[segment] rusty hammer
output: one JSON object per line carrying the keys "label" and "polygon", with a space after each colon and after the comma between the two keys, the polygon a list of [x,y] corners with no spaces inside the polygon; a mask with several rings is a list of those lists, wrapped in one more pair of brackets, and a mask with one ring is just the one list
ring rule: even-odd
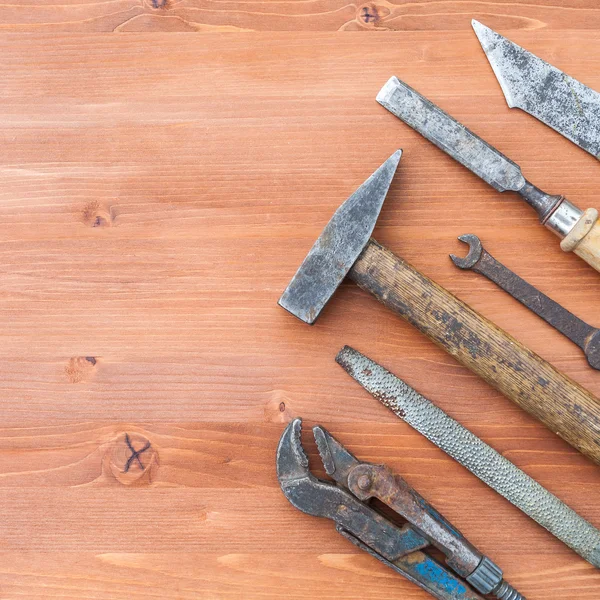
{"label": "rusty hammer", "polygon": [[600,404],[594,396],[470,307],[370,237],[400,160],[401,151],[397,151],[366,180],[336,211],[279,300],[280,305],[305,323],[313,324],[344,278],[348,277],[394,312],[409,322],[463,364],[544,424],[585,455],[600,465]]}

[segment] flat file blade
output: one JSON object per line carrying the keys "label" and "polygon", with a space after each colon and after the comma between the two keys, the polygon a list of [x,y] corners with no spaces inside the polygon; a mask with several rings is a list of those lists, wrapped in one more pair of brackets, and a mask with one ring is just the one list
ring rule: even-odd
{"label": "flat file blade", "polygon": [[600,160],[600,94],[477,21],[473,20],[472,25],[497,78],[509,107],[517,107],[537,118]]}

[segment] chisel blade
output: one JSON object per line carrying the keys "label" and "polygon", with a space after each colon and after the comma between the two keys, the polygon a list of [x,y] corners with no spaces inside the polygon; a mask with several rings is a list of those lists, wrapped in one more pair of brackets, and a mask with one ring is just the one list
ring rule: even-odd
{"label": "chisel blade", "polygon": [[497,78],[509,107],[517,107],[537,118],[600,160],[600,94],[474,19],[472,25]]}
{"label": "chisel blade", "polygon": [[508,190],[517,192],[523,188],[526,182],[519,166],[415,90],[393,75],[377,94],[377,101],[388,110],[456,160],[465,166],[501,193]]}

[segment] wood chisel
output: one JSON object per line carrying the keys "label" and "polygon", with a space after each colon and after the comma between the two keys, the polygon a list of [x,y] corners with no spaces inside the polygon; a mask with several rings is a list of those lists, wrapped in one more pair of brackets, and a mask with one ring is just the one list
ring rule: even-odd
{"label": "wood chisel", "polygon": [[561,238],[561,248],[565,251],[572,251],[600,272],[600,227],[597,210],[592,208],[582,211],[563,196],[547,194],[525,179],[519,166],[398,78],[392,76],[377,95],[377,101],[383,106],[426,138],[500,192],[509,191],[517,192],[537,213],[541,223]]}

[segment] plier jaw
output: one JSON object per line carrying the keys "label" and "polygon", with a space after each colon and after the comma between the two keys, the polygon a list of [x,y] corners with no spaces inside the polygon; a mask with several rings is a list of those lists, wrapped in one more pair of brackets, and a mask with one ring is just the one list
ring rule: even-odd
{"label": "plier jaw", "polygon": [[283,493],[294,507],[310,515],[335,519],[336,510],[348,500],[352,501],[349,494],[343,490],[317,478],[310,472],[308,458],[302,446],[301,440],[302,422],[300,418],[296,418],[287,427],[281,437],[277,451],[277,475]]}
{"label": "plier jaw", "polygon": [[348,527],[351,532],[357,529],[363,529],[366,533],[373,529],[372,534],[381,533],[386,538],[394,538],[393,526],[377,513],[340,486],[317,478],[309,470],[308,458],[301,443],[302,420],[296,417],[287,427],[281,437],[277,451],[277,473],[282,492],[294,507],[307,514],[331,519],[343,528]]}
{"label": "plier jaw", "polygon": [[[277,474],[283,493],[293,506],[310,515],[328,518],[335,522],[337,531],[356,545],[421,587],[440,600],[483,600],[482,594],[492,593],[501,600],[526,600],[503,580],[502,572],[493,562],[479,552],[447,521],[399,476],[395,475],[385,466],[360,462],[324,428],[316,426],[313,431],[321,459],[327,473],[336,483],[320,480],[310,472],[308,459],[301,442],[301,419],[297,418],[290,423],[282,434],[277,451]],[[369,499],[374,497],[379,499],[408,521],[403,527],[399,527],[369,505]],[[438,562],[423,551],[427,546],[435,546],[446,555],[448,567]]]}

